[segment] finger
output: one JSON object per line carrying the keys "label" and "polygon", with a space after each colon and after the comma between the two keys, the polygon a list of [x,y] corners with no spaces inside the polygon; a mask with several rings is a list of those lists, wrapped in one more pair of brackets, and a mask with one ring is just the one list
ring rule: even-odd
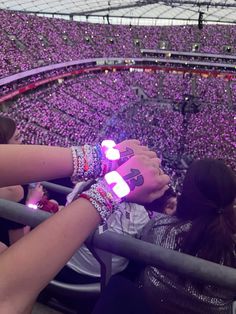
{"label": "finger", "polygon": [[148,158],[149,159],[153,159],[157,158],[157,156],[155,152],[151,151],[147,151],[149,150],[145,151],[136,151],[135,154],[137,156],[144,156]]}
{"label": "finger", "polygon": [[163,184],[167,184],[165,185],[169,184],[170,180],[170,177],[168,175],[164,174],[159,176],[159,180],[161,180]]}
{"label": "finger", "polygon": [[170,178],[169,176],[165,174],[161,174],[160,176],[159,172],[159,168],[156,168],[156,184],[154,185],[154,189],[152,190],[157,191],[158,191],[162,189],[164,186],[168,186],[169,182],[170,182]]}
{"label": "finger", "polygon": [[137,145],[137,150],[144,151],[149,151],[149,148],[147,146],[143,146],[139,145],[138,147]]}
{"label": "finger", "polygon": [[131,143],[139,145],[142,143],[138,140],[134,139],[129,139],[131,140],[126,140],[127,143]]}
{"label": "finger", "polygon": [[[148,151],[144,153],[146,156],[152,159],[156,159],[157,158],[157,154],[155,152],[151,151]],[[158,159],[159,161],[161,160],[159,159]]]}
{"label": "finger", "polygon": [[169,188],[168,185],[163,186],[161,189],[157,190],[159,191],[154,192],[151,194],[149,202],[151,202],[159,198],[164,195],[164,194],[168,189]]}
{"label": "finger", "polygon": [[152,158],[148,161],[149,165],[153,167],[157,170],[157,174],[159,174],[160,159],[155,156],[156,157]]}

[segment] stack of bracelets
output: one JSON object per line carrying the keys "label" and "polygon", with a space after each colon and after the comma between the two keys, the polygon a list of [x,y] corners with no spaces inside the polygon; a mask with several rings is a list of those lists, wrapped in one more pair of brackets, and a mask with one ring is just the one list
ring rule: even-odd
{"label": "stack of bracelets", "polygon": [[96,183],[91,186],[89,190],[85,191],[78,196],[90,201],[100,215],[103,222],[105,222],[112,212],[116,210],[123,197],[124,197],[130,193],[130,188],[126,182],[118,172],[112,170],[113,161],[120,159],[120,152],[115,147],[115,142],[108,140],[102,142],[102,146],[98,145],[93,146],[87,145],[75,147],[71,147],[72,153],[74,171],[71,178],[73,183],[84,179],[87,180],[105,176],[104,179],[99,179]]}

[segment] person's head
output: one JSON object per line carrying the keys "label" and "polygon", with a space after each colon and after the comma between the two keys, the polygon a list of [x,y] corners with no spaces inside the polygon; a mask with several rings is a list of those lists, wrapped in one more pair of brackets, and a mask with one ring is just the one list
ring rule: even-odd
{"label": "person's head", "polygon": [[228,208],[232,208],[233,203],[236,196],[236,179],[233,171],[222,162],[222,161],[214,159],[205,159],[201,160],[197,160],[192,163],[187,172],[183,183],[183,187],[181,195],[178,200],[177,209],[177,217],[187,220],[193,220],[199,217],[208,215],[215,216],[219,215],[220,213],[224,214]]}
{"label": "person's head", "polygon": [[176,194],[170,186],[161,197],[153,201],[152,203],[148,204],[145,205],[146,210],[162,213],[169,215],[171,215],[175,214],[176,209],[176,205],[177,201]]}
{"label": "person's head", "polygon": [[184,180],[182,193],[178,200],[176,215],[182,220],[188,220],[192,221],[192,225],[191,229],[185,236],[181,246],[184,252],[217,262],[223,261],[225,265],[233,266],[235,262],[233,255],[235,248],[236,218],[233,206],[236,195],[236,177],[232,170],[225,165],[222,161],[212,159],[196,160],[192,163],[187,172]]}
{"label": "person's head", "polygon": [[6,117],[0,117],[0,144],[21,144],[21,139],[19,131],[16,127],[15,121],[11,119]]}

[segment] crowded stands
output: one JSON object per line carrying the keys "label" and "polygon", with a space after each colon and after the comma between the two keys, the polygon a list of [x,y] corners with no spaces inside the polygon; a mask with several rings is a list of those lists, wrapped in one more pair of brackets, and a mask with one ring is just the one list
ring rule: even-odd
{"label": "crowded stands", "polygon": [[[86,266],[92,255],[84,246],[74,255],[76,248],[80,247],[90,232],[103,222],[103,232],[107,229],[126,236],[130,235],[144,241],[235,269],[236,231],[235,203],[236,195],[235,173],[236,169],[236,77],[234,73],[219,69],[216,64],[214,70],[196,72],[196,68],[183,69],[152,65],[151,69],[144,63],[137,68],[131,65],[146,59],[140,49],[164,50],[219,55],[233,54],[236,49],[235,39],[236,25],[206,25],[202,30],[195,25],[175,26],[150,26],[102,24],[43,17],[9,10],[0,10],[1,27],[0,31],[1,41],[0,61],[1,97],[11,95],[7,100],[0,103],[0,136],[6,131],[4,117],[15,122],[15,130],[3,143],[7,154],[13,136],[19,131],[24,144],[34,144],[39,153],[45,147],[45,160],[51,156],[55,146],[59,146],[67,162],[60,171],[56,169],[52,176],[42,169],[42,176],[35,170],[25,178],[15,180],[13,175],[4,181],[12,185],[36,182],[43,192],[36,203],[24,201],[26,205],[34,205],[37,209],[56,213],[53,218],[63,216],[64,206],[66,218],[67,207],[82,206],[84,200],[99,211],[99,219],[91,214],[91,224],[88,228],[79,241],[63,260],[35,289],[36,295],[62,269],[56,280],[64,280],[70,267],[70,280],[89,283],[103,281],[98,264]],[[236,295],[232,290],[205,283],[195,283],[190,277],[168,272],[170,270],[136,263],[135,258],[127,268],[128,259],[124,259],[126,265],[113,272],[116,266],[112,265],[111,275],[122,271],[123,279],[113,277],[96,305],[94,299],[91,306],[78,313],[90,314],[130,313],[144,313],[143,306],[149,314],[233,313],[232,305]],[[50,192],[42,188],[40,181],[56,179],[70,176],[74,184],[79,184],[62,205],[57,197],[51,201],[56,209],[52,211],[39,205],[45,195],[48,203]],[[127,197],[118,199],[105,188],[103,176],[110,170],[123,169],[127,162],[132,170],[139,170],[132,184],[125,170],[123,176],[131,190]],[[28,75],[23,78],[4,83],[4,79],[26,71],[60,63],[90,59],[101,69],[76,73],[83,68],[83,64],[72,65]],[[107,155],[99,145],[105,139],[111,139],[119,143],[120,159],[115,165],[106,161]],[[116,306],[115,295],[122,297],[121,289],[130,285],[130,310]],[[150,178],[153,157],[159,172],[154,175],[158,183],[155,187],[155,198],[151,197],[153,187],[144,171],[146,165]],[[135,193],[141,175],[146,179],[139,185],[146,187],[143,200]],[[115,68],[110,58],[127,58],[128,62],[122,62],[123,68]],[[128,139],[136,139],[151,150],[150,154],[136,143],[131,145]],[[72,170],[67,168],[69,151],[72,146]],[[30,237],[30,226],[16,225],[26,229],[22,238]],[[27,304],[19,303],[19,308],[23,311],[30,300],[25,298]],[[66,308],[65,313],[70,313],[70,304],[62,302]],[[33,156],[33,146],[29,146],[28,157]],[[149,163],[141,160],[139,154],[147,156]],[[140,298],[139,312],[135,304],[135,298]],[[130,157],[122,157],[129,149],[133,152]],[[43,84],[38,87],[30,84],[44,80]],[[23,197],[9,199],[18,203]],[[127,202],[142,204],[138,208]],[[173,295],[177,292],[179,300],[175,301]],[[15,150],[21,155],[22,147]],[[3,162],[7,159],[2,150]],[[13,95],[16,90],[22,91],[17,95]],[[59,247],[56,253],[60,261]],[[191,62],[191,56],[184,56]],[[139,217],[145,218],[140,224]],[[74,230],[70,235],[76,237]],[[85,266],[79,266],[86,260]],[[173,204],[168,204],[171,197]],[[118,203],[125,200],[122,206]],[[80,217],[83,222],[83,212]]]}

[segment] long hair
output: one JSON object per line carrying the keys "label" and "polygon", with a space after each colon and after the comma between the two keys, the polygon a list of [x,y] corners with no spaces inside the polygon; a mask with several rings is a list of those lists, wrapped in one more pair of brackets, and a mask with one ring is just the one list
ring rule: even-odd
{"label": "long hair", "polygon": [[232,170],[225,165],[222,161],[210,159],[194,161],[188,170],[184,180],[182,193],[178,200],[176,215],[183,221],[192,221],[192,226],[190,231],[184,234],[182,240],[179,245],[180,250],[185,253],[203,258],[217,263],[221,263],[230,266],[236,266],[235,252],[236,244],[236,216],[233,204],[236,197],[236,180],[235,175]]}
{"label": "long hair", "polygon": [[8,144],[8,141],[11,139],[14,134],[16,129],[16,125],[14,121],[14,120],[11,119],[6,117],[0,117],[0,144]]}

